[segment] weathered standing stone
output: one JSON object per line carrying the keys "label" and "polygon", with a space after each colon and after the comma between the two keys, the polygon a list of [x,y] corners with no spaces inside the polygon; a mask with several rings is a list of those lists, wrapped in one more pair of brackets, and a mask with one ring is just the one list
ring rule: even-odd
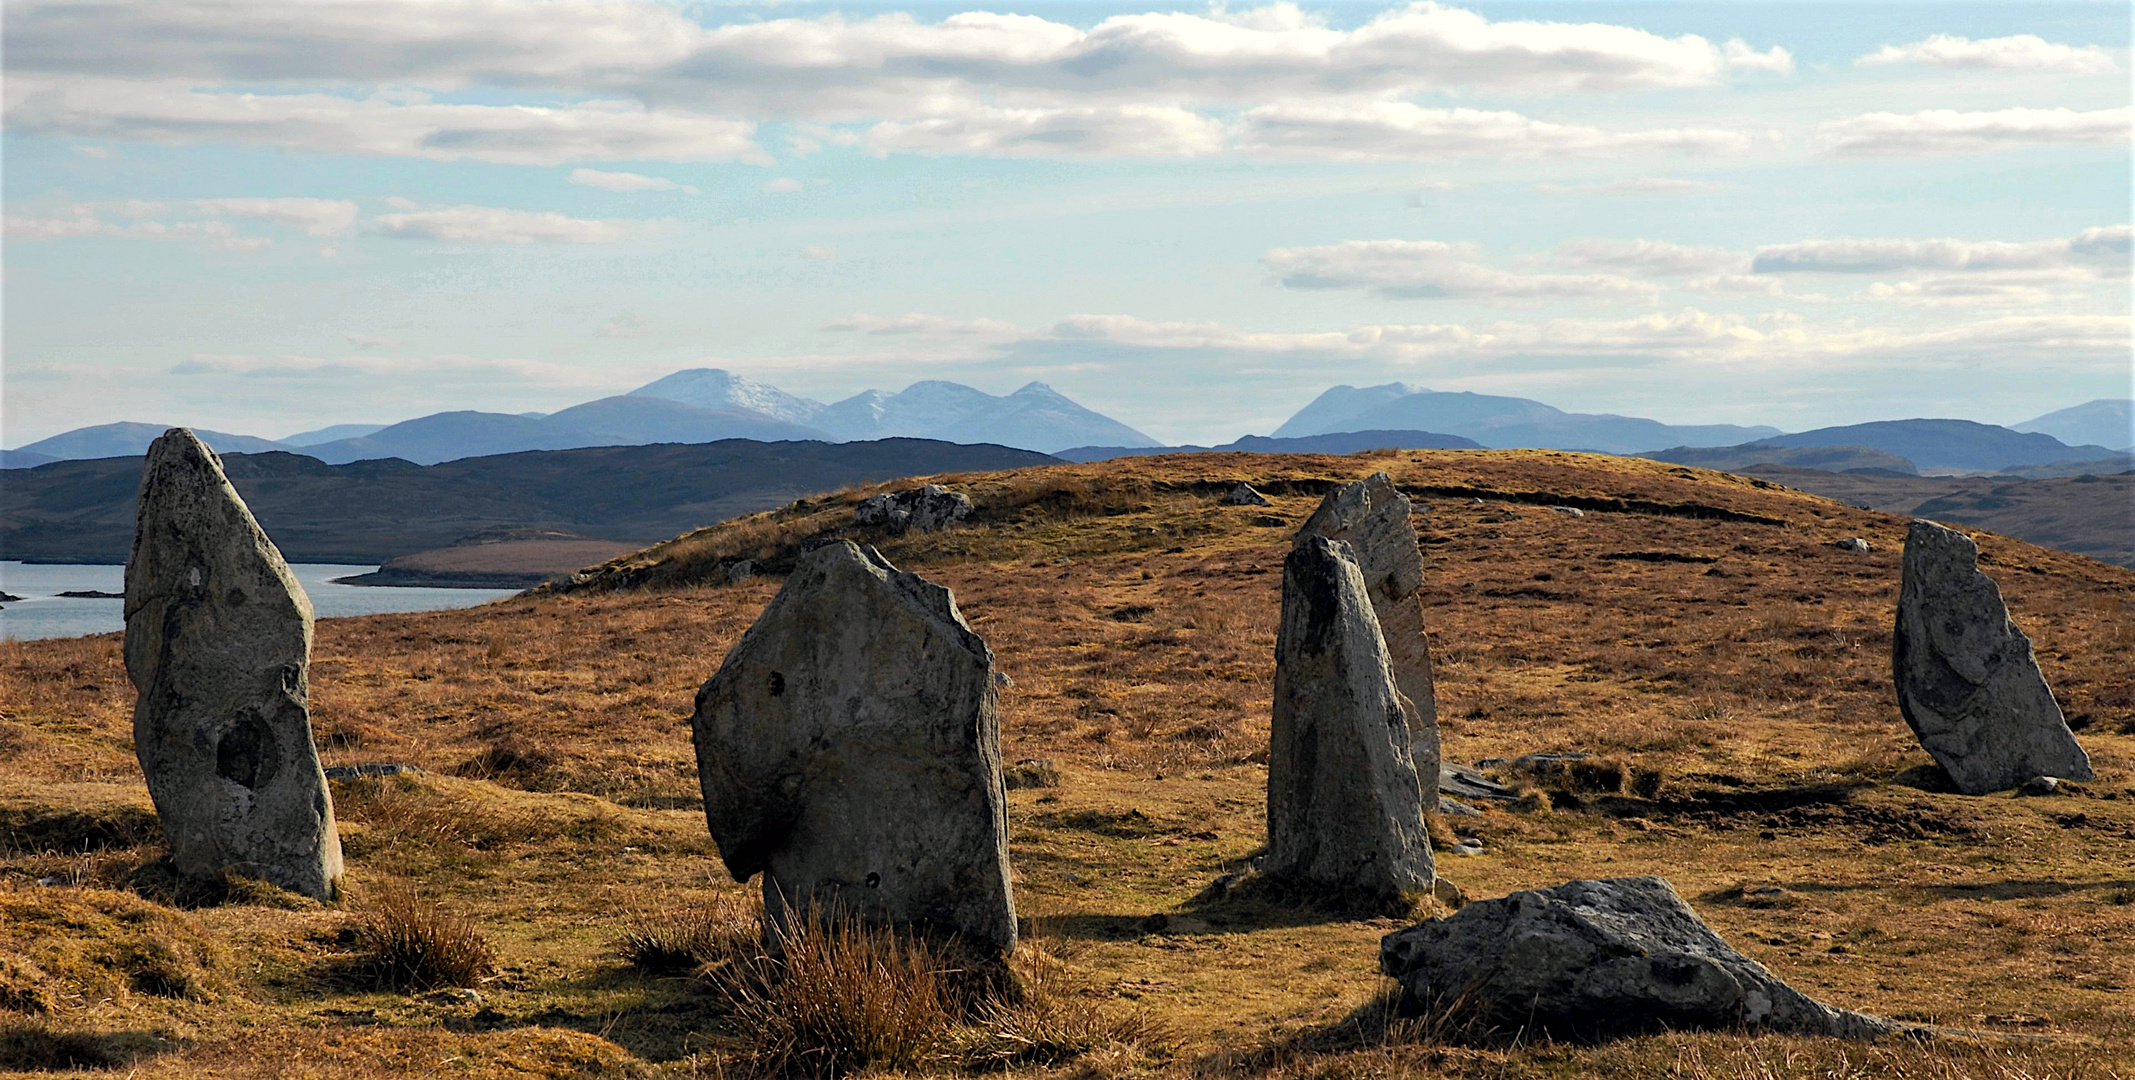
{"label": "weathered standing stone", "polygon": [[2083,781],[2094,778],[2088,759],[2070,730],[2036,663],[2031,642],[2010,619],[1996,583],[1977,569],[1977,548],[1970,537],[1930,521],[1913,520],[1906,540],[1893,646],[1894,677],[1902,715],[1921,743],[1961,792],[1974,795],[2010,789],[2040,775]]}
{"label": "weathered standing stone", "polygon": [[1330,492],[1297,534],[1299,543],[1314,535],[1350,543],[1360,567],[1400,691],[1409,701],[1411,757],[1420,778],[1422,805],[1436,804],[1441,753],[1431,656],[1420,592],[1425,577],[1422,556],[1410,515],[1411,505],[1384,471]]}
{"label": "weathered standing stone", "polygon": [[856,524],[864,526],[877,525],[887,526],[893,533],[937,531],[969,515],[974,508],[968,496],[931,484],[920,488],[874,496],[856,505],[854,519]]}
{"label": "weathered standing stone", "polygon": [[1268,768],[1268,851],[1260,869],[1265,877],[1359,900],[1379,901],[1430,890],[1435,872],[1423,815],[1424,805],[1409,748],[1408,705],[1398,689],[1358,565],[1349,544],[1315,536],[1302,539],[1285,560]]}
{"label": "weathered standing stone", "polygon": [[730,874],[739,882],[761,872],[767,911],[777,920],[804,904],[828,905],[868,920],[958,933],[966,945],[1006,954],[1015,943],[992,653],[964,621],[949,590],[893,567],[873,549],[842,541],[810,551],[698,695],[692,723],[708,824]]}
{"label": "weathered standing stone", "polygon": [[308,598],[225,475],[218,458],[187,429],[172,429],[156,440],[147,453],[138,499],[136,531],[126,571],[124,658],[138,695],[134,718],[135,748],[179,873],[203,879],[233,870],[324,901],[336,897],[343,859],[327,786],[314,745],[308,712],[308,664],[314,618]]}
{"label": "weathered standing stone", "polygon": [[1874,1016],[1833,1008],[1796,991],[1719,938],[1662,879],[1653,876],[1579,881],[1467,904],[1451,916],[1390,933],[1381,941],[1381,971],[1402,984],[1401,1010],[1411,1015],[1440,1011],[1485,1031],[1585,1038],[1678,1028],[1752,1028],[1859,1038],[1891,1034],[1902,1028]]}

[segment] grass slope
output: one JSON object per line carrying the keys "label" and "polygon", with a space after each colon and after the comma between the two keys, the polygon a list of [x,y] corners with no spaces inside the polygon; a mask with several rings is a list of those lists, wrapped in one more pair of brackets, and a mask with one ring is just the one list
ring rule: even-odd
{"label": "grass slope", "polygon": [[[2074,797],[1966,798],[1896,782],[1926,759],[1898,719],[1887,676],[1903,521],[1757,481],[1645,461],[1546,452],[1402,453],[1342,457],[1199,455],[940,477],[978,503],[969,527],[898,538],[852,532],[853,490],[707,529],[612,564],[582,587],[461,611],[321,621],[312,681],[317,731],[328,762],[411,761],[427,774],[335,784],[356,899],[408,884],[483,928],[499,961],[479,1000],[371,990],[352,978],[347,912],[259,902],[177,911],[125,893],[127,875],[157,851],[128,737],[131,700],[116,637],[0,644],[0,959],[0,990],[35,1011],[0,1012],[0,1054],[54,1053],[55,1041],[163,1076],[708,1076],[742,1072],[749,1033],[701,980],[635,973],[610,945],[652,910],[730,903],[737,894],[704,833],[686,724],[695,689],[778,588],[775,579],[710,586],[737,557],[775,567],[815,536],[853,535],[947,586],[1015,683],[1002,693],[1004,759],[1050,759],[1061,784],[1009,792],[1017,904],[1081,1000],[1156,1017],[1168,1039],[1099,1047],[1062,1066],[1013,1065],[1025,1077],[1522,1077],[2131,1076],[2135,1067],[2135,696],[2125,666],[2135,642],[2135,572],[1987,534],[1981,548],[2100,773]],[[1465,761],[1545,750],[1592,750],[1664,777],[1653,798],[1559,794],[1557,809],[1449,821],[1487,853],[1440,860],[1472,898],[1591,876],[1662,873],[1735,945],[1802,989],[1837,1004],[1990,1035],[1874,1046],[1727,1033],[1663,1035],[1597,1046],[1448,1044],[1383,1023],[1375,946],[1394,920],[1349,921],[1276,908],[1193,909],[1191,896],[1262,843],[1267,722],[1282,553],[1323,489],[1384,467],[1429,508],[1420,518],[1447,756]],[[1271,495],[1272,508],[1219,506],[1220,493],[1241,478]],[[144,954],[177,973],[134,980]],[[1850,535],[1873,541],[1867,556],[1831,546]],[[8,928],[42,919],[33,949]]]}

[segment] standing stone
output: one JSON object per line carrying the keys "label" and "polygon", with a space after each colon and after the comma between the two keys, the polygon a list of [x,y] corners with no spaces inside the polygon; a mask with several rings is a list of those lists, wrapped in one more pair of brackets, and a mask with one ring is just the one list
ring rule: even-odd
{"label": "standing stone", "polygon": [[1269,847],[1261,868],[1265,877],[1344,897],[1379,902],[1431,890],[1434,868],[1410,745],[1408,705],[1396,686],[1378,624],[1365,593],[1365,579],[1348,544],[1316,536],[1303,539],[1286,558],[1270,740],[1268,804]]}
{"label": "standing stone", "polygon": [[1384,471],[1330,492],[1298,533],[1299,544],[1312,535],[1350,543],[1362,573],[1399,688],[1410,704],[1411,757],[1420,777],[1422,805],[1436,805],[1441,754],[1430,649],[1420,592],[1425,577],[1422,556],[1410,516],[1411,504]]}
{"label": "standing stone", "polygon": [[1977,547],[1970,537],[1927,520],[1912,521],[1903,555],[1903,575],[1893,643],[1894,678],[1902,715],[1925,749],[1944,768],[1960,792],[1974,795],[2014,788],[2035,776],[2092,780],[2091,764],[2067,725],[2037,665],[2030,640],[2011,621],[1996,583],[1977,569]]}
{"label": "standing stone", "polygon": [[892,567],[876,550],[840,540],[806,554],[780,591],[698,694],[692,724],[708,824],[728,870],[738,882],[761,872],[767,912],[777,921],[810,904],[828,905],[871,921],[957,933],[966,945],[1006,955],[1015,946],[993,659],[989,647],[964,621],[949,590]]}
{"label": "standing stone", "polygon": [[233,870],[324,901],[336,897],[343,863],[330,797],[314,744],[308,713],[308,667],[314,615],[307,597],[224,473],[219,459],[188,430],[178,427],[158,438],[147,452],[138,499],[136,531],[126,570],[124,659],[138,694],[134,718],[135,748],[179,873],[200,879]]}
{"label": "standing stone", "polygon": [[1381,970],[1404,987],[1399,1009],[1410,1015],[1444,1011],[1450,1020],[1504,1036],[1519,1032],[1577,1039],[1684,1028],[1757,1029],[1869,1039],[1905,1030],[1881,1018],[1831,1007],[1800,993],[1727,944],[1659,877],[1584,880],[1467,904],[1450,916],[1388,934],[1381,942]]}

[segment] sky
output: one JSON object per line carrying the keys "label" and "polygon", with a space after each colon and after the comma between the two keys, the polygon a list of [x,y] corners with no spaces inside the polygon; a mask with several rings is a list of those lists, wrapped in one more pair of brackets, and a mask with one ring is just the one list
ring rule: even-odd
{"label": "sky", "polygon": [[2131,16],[2128,3],[679,4],[644,0],[20,0],[5,7],[4,359],[0,359],[0,445],[14,447],[78,426],[131,419],[274,437],[341,422],[386,423],[444,410],[546,411],[628,390],[682,367],[718,367],[823,401],[946,378],[999,394],[1036,380],[1169,444],[1268,432],[1329,385],[1390,383],[1536,398],[1569,410],[1801,429],[1917,415],[2009,423],[2130,389]]}

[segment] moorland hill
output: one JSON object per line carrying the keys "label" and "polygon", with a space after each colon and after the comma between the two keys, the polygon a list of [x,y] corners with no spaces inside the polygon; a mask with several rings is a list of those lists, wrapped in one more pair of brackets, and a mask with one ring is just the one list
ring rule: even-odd
{"label": "moorland hill", "polygon": [[[1052,461],[1045,455],[1003,447],[902,439],[855,443],[731,441],[600,447],[493,455],[423,466],[395,458],[334,465],[288,452],[225,456],[229,479],[292,562],[383,562],[506,530],[547,528],[599,539],[649,541],[725,518],[779,505],[801,494],[894,476],[957,469],[1010,467]],[[0,552],[10,559],[57,562],[124,562],[130,543],[141,464],[139,457],[59,462],[9,475],[0,489]]]}
{"label": "moorland hill", "polygon": [[[423,773],[335,783],[354,899],[344,911],[250,890],[220,905],[178,909],[128,888],[160,843],[129,744],[132,699],[115,636],[0,645],[0,957],[0,1046],[55,1041],[162,1076],[745,1076],[758,1033],[709,980],[630,966],[618,938],[746,904],[707,839],[687,726],[693,694],[780,586],[777,575],[806,544],[837,535],[874,543],[891,561],[948,586],[1013,683],[1000,690],[1016,902],[1047,965],[1049,1017],[1113,1017],[1094,1027],[998,1020],[914,1072],[1051,1078],[2109,1076],[2134,1070],[2135,864],[2135,572],[1987,533],[1979,545],[2099,775],[2056,798],[1964,797],[1944,790],[1898,715],[1890,684],[1890,634],[1906,520],[1748,478],[1647,461],[1553,452],[1398,451],[1344,457],[1213,453],[934,476],[976,504],[961,526],[904,536],[852,523],[859,500],[918,480],[814,494],[591,568],[574,584],[471,610],[321,621],[310,678],[316,730],[327,763],[408,762]],[[1578,781],[1525,782],[1522,802],[1432,823],[1436,836],[1478,838],[1482,855],[1440,854],[1440,871],[1475,898],[1589,877],[1662,874],[1731,942],[1797,988],[1837,1005],[1979,1033],[1869,1044],[1766,1035],[1666,1033],[1587,1046],[1475,1037],[1387,1022],[1376,944],[1400,922],[1193,898],[1262,845],[1273,650],[1283,553],[1323,491],[1383,468],[1417,501],[1446,756],[1462,763],[1579,750],[1609,765]],[[475,996],[382,990],[362,977],[352,918],[400,883],[486,933],[500,965]],[[1268,494],[1268,507],[1222,505],[1240,479]],[[724,569],[744,558],[769,574],[727,585]]]}

